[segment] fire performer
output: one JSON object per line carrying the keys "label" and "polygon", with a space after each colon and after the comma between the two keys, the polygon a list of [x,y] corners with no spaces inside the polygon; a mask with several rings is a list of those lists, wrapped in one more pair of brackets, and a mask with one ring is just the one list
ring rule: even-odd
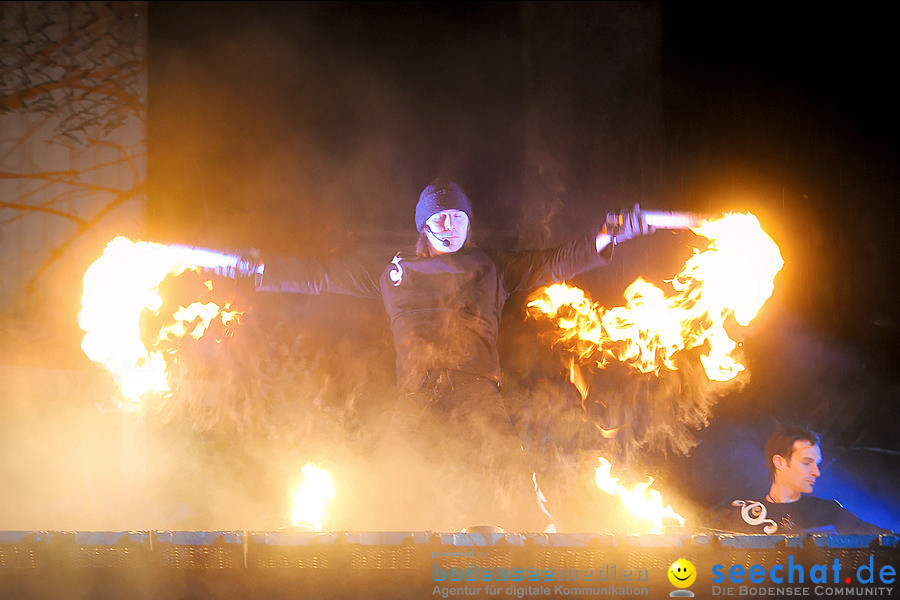
{"label": "fire performer", "polygon": [[821,462],[820,438],[818,434],[806,428],[793,426],[775,432],[766,443],[765,454],[772,481],[771,487],[763,500],[756,501],[736,500],[717,519],[716,528],[742,533],[775,534],[786,534],[804,532],[828,532],[842,534],[881,534],[889,531],[862,520],[846,509],[836,500],[829,500],[807,495],[812,493],[815,481],[821,474],[818,466]]}
{"label": "fire performer", "polygon": [[[310,259],[274,257],[260,261],[242,257],[234,275],[255,277],[257,290],[309,294],[336,293],[381,299],[389,317],[396,355],[396,378],[401,394],[392,418],[393,431],[435,458],[462,463],[462,468],[483,473],[484,488],[527,485],[532,510],[536,505],[531,472],[501,394],[501,367],[497,348],[501,311],[510,294],[569,279],[581,273],[608,264],[615,245],[651,231],[639,207],[607,215],[607,223],[584,236],[552,249],[498,252],[477,247],[472,240],[473,211],[468,197],[455,182],[438,179],[423,189],[415,209],[415,222],[419,235],[414,253],[398,252],[378,277],[353,260],[327,263]],[[468,494],[470,506],[498,509],[489,489],[474,489]],[[471,514],[465,518],[490,518]]]}

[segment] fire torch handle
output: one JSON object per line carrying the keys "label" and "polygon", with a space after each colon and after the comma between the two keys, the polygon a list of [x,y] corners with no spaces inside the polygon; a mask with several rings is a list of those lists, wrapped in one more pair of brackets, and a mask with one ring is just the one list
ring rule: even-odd
{"label": "fire torch handle", "polygon": [[231,279],[237,279],[253,277],[261,278],[264,268],[263,263],[259,260],[258,251],[247,251],[240,254],[234,253],[222,252],[206,248],[180,245],[170,245],[171,248],[176,249],[189,266],[200,269],[209,273]]}
{"label": "fire torch handle", "polygon": [[699,226],[703,218],[699,215],[695,213],[671,211],[645,211],[642,212],[648,226],[657,229],[687,229]]}
{"label": "fire torch handle", "polygon": [[[654,211],[640,210],[640,217],[647,226],[653,230],[658,229],[687,229],[699,226],[704,217],[695,213],[671,211]],[[622,227],[622,213],[618,212],[611,212],[607,214],[606,224],[607,229],[611,232],[618,230]]]}

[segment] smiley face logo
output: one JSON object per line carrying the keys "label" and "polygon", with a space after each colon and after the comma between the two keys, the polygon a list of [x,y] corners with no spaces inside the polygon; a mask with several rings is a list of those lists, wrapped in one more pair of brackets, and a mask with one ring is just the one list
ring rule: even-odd
{"label": "smiley face logo", "polygon": [[693,564],[684,558],[680,558],[671,564],[667,572],[668,578],[671,584],[678,588],[686,588],[693,584],[696,578],[697,572]]}

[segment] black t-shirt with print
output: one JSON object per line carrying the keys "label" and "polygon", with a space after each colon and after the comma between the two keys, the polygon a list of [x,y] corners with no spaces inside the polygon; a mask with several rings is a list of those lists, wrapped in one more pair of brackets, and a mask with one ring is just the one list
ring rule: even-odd
{"label": "black t-shirt with print", "polygon": [[828,500],[804,494],[798,501],[789,503],[774,503],[767,500],[734,500],[713,519],[713,528],[738,533],[763,534],[785,534],[811,532],[846,534],[873,534],[873,535],[890,532],[862,520],[844,508],[835,500]]}

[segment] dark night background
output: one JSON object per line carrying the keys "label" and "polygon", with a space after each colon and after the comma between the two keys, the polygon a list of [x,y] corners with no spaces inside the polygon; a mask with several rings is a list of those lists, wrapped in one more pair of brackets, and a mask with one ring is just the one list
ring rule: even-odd
{"label": "dark night background", "polygon": [[[898,530],[897,435],[897,261],[896,222],[898,127],[893,76],[896,48],[886,9],[745,3],[428,3],[150,2],[149,221],[151,238],[193,245],[319,255],[354,253],[382,264],[414,237],[412,214],[419,191],[439,174],[454,177],[473,199],[475,233],[482,244],[527,247],[557,244],[595,225],[606,211],[638,203],[647,208],[704,212],[752,211],[780,247],[785,260],[772,299],[742,336],[751,380],[719,400],[689,453],[631,445],[662,486],[705,508],[738,495],[764,493],[766,476],[759,449],[777,422],[802,422],[824,433],[825,472],[816,492],[837,497],[862,516]],[[294,336],[298,330],[326,346],[335,364],[370,359],[366,370],[391,376],[389,336],[380,307],[356,299],[251,298],[256,326]],[[636,275],[662,280],[675,274],[691,234],[662,232],[620,250],[611,268],[578,281],[596,299],[611,307]],[[548,357],[547,374],[563,378],[557,360],[524,325],[521,299],[513,299],[506,311],[502,345],[509,387],[525,386],[535,369],[522,363],[524,354]],[[378,420],[357,406],[358,428]],[[386,361],[358,351],[358,344],[373,345]]]}

